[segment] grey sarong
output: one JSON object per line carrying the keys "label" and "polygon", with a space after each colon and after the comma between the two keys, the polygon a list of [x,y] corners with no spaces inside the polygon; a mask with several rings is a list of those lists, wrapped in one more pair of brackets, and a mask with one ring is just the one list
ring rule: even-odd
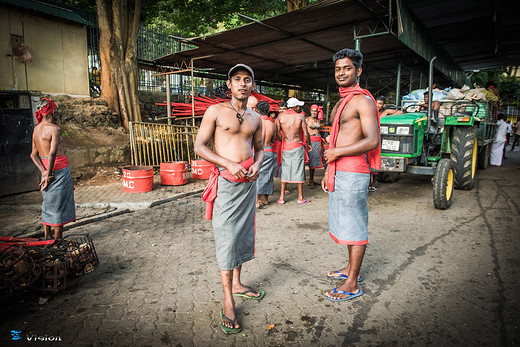
{"label": "grey sarong", "polygon": [[309,159],[308,166],[310,168],[321,168],[323,167],[321,157],[322,159],[323,153],[322,141],[313,141],[311,142],[312,146],[312,151],[308,152]]}
{"label": "grey sarong", "polygon": [[291,150],[283,150],[282,158],[281,171],[281,181],[289,183],[303,183],[305,180],[305,157],[303,145],[299,147]]}
{"label": "grey sarong", "polygon": [[368,193],[368,186],[370,179],[370,174],[366,174],[350,172],[336,171],[335,180],[334,191],[329,191],[329,232],[331,237],[337,244],[356,245],[363,245],[368,243],[368,207],[367,203]]}
{"label": "grey sarong", "polygon": [[271,147],[270,146],[264,147],[264,151],[265,155],[264,160],[260,169],[259,176],[257,180],[257,194],[265,194],[269,195],[273,193],[274,189],[273,179],[274,177],[274,170],[276,170],[276,166],[273,162],[275,159],[275,153],[271,152],[265,152],[265,149],[269,149]]}
{"label": "grey sarong", "polygon": [[212,223],[215,240],[217,262],[220,270],[231,270],[254,258],[255,256],[255,214],[256,182],[232,182],[221,176],[218,179],[218,185],[217,196],[214,202]]}
{"label": "grey sarong", "polygon": [[43,197],[42,210],[42,223],[51,226],[61,226],[67,223],[74,221],[76,217],[75,213],[74,190],[70,169],[68,166],[62,169],[53,171],[54,175],[54,179],[42,193]]}

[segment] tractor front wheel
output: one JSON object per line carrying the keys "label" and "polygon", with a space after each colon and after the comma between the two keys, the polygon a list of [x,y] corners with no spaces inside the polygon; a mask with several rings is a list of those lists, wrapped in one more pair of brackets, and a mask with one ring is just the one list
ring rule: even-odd
{"label": "tractor front wheel", "polygon": [[455,188],[460,189],[471,190],[474,185],[474,179],[477,167],[477,162],[478,146],[476,136],[476,128],[472,127],[457,127],[454,131],[451,146],[451,158],[454,163],[455,184]]}
{"label": "tractor front wheel", "polygon": [[438,164],[435,171],[433,179],[433,199],[435,207],[443,210],[447,209],[451,206],[453,193],[454,183],[454,166],[452,160],[448,159],[441,159]]}

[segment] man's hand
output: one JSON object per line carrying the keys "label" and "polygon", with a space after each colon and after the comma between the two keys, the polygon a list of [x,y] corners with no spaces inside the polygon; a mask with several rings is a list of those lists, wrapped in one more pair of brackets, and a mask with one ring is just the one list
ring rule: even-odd
{"label": "man's hand", "polygon": [[54,178],[54,174],[53,173],[49,174],[48,171],[46,171],[42,174],[42,178],[40,184],[40,191],[41,191],[45,190]]}
{"label": "man's hand", "polygon": [[313,148],[312,149],[312,144],[307,144],[308,150],[308,152],[311,152]]}
{"label": "man's hand", "polygon": [[246,176],[249,180],[250,181],[252,182],[257,180],[259,176],[259,172],[260,172],[257,164],[255,164],[250,167]]}
{"label": "man's hand", "polygon": [[327,172],[326,170],[323,178],[321,182],[321,186],[323,191],[326,193],[328,193],[327,184]]}
{"label": "man's hand", "polygon": [[237,179],[240,179],[244,177],[248,174],[248,172],[245,168],[238,164],[233,162],[229,162],[231,163],[225,168]]}
{"label": "man's hand", "polygon": [[334,148],[328,148],[324,153],[324,158],[326,162],[326,164],[328,164],[338,158],[338,156],[336,153],[336,149]]}

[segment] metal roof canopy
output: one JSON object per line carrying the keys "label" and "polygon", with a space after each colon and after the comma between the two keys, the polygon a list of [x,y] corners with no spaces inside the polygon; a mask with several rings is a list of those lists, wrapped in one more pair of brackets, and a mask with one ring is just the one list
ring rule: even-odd
{"label": "metal roof canopy", "polygon": [[92,25],[91,23],[80,16],[71,10],[62,5],[58,3],[48,3],[40,1],[26,0],[0,0],[0,5],[11,6],[21,8],[39,13],[41,13],[62,19],[78,23],[85,25]]}
{"label": "metal roof canopy", "polygon": [[155,64],[174,66],[196,59],[193,65],[199,69],[207,69],[208,75],[225,76],[229,68],[238,62],[250,65],[255,71],[256,79],[305,89],[322,91],[335,90],[332,55],[344,47],[355,48],[355,38],[361,38],[361,50],[364,55],[363,72],[360,84],[377,95],[396,89],[396,79],[400,76],[402,88],[414,89],[426,86],[428,62],[434,54],[438,56],[434,79],[440,86],[461,85],[469,81],[457,63],[463,64],[464,69],[495,67],[520,64],[520,26],[511,24],[516,12],[512,11],[513,4],[501,6],[499,14],[494,2],[486,0],[415,0],[396,1],[359,0],[325,0],[301,9],[214,35],[187,40],[199,48],[176,53],[156,60]]}

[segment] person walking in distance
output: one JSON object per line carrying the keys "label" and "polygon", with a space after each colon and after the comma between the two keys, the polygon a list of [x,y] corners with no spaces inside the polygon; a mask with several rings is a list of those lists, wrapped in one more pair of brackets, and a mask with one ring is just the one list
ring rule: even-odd
{"label": "person walking in distance", "polygon": [[342,284],[326,293],[328,299],[334,301],[346,301],[360,296],[364,293],[356,284],[364,278],[359,274],[368,240],[368,209],[367,202],[370,177],[370,168],[379,169],[381,165],[379,118],[375,100],[367,90],[360,88],[357,79],[361,75],[363,55],[359,51],[346,48],[339,51],[332,57],[335,64],[335,79],[339,86],[341,98],[332,111],[333,119],[330,137],[330,146],[324,153],[324,158],[328,166],[322,182],[322,189],[329,194],[329,234],[336,243],[347,246],[348,254],[348,265],[340,270],[329,272],[328,277],[344,280]]}
{"label": "person walking in distance", "polygon": [[[210,106],[204,114],[194,145],[195,153],[204,159],[216,165],[213,169],[208,184],[202,196],[203,200],[207,203],[206,218],[211,219],[215,238],[216,256],[224,292],[224,308],[220,312],[221,319],[220,326],[224,333],[237,333],[242,331],[237,319],[234,296],[241,296],[248,299],[260,300],[265,295],[263,291],[244,286],[240,280],[242,264],[255,257],[255,214],[256,182],[264,156],[262,132],[262,121],[259,115],[247,106],[248,98],[255,85],[253,69],[244,64],[237,64],[228,71],[227,87],[231,90],[231,101]],[[207,144],[213,139],[212,150]]]}

